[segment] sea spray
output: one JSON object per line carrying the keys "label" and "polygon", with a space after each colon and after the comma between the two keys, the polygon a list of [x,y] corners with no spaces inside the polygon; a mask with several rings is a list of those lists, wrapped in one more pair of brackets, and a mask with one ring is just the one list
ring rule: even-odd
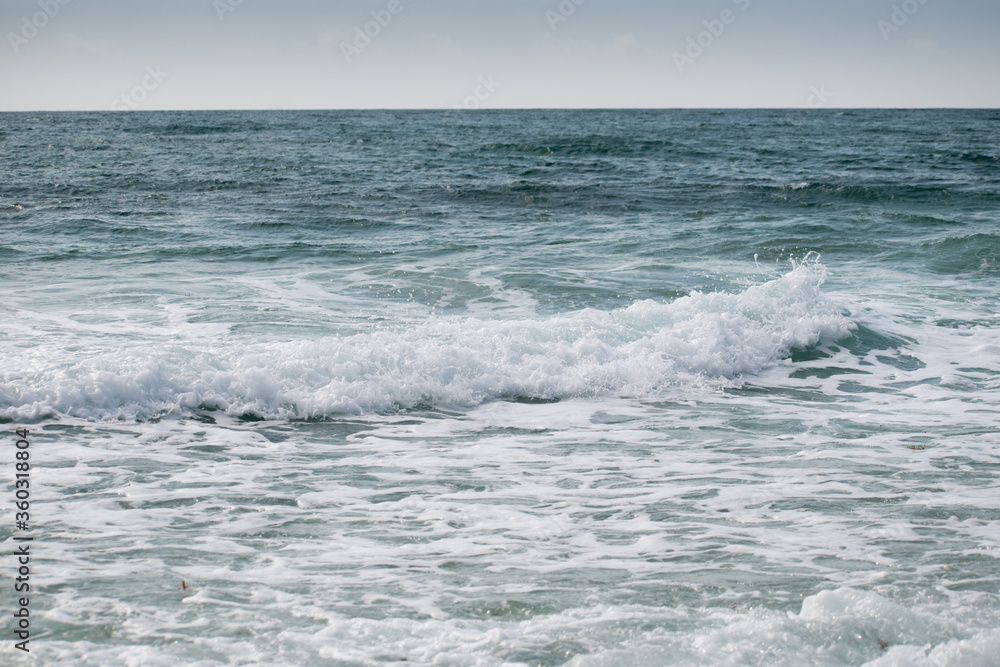
{"label": "sea spray", "polygon": [[791,350],[850,335],[855,323],[820,291],[826,269],[816,261],[796,265],[788,274],[738,293],[696,292],[669,302],[645,300],[611,311],[592,309],[533,319],[487,319],[475,317],[432,317],[423,323],[346,336],[328,335],[311,340],[260,343],[241,341],[226,332],[206,341],[202,329],[175,331],[180,340],[169,344],[134,343],[79,359],[43,345],[33,353],[48,360],[41,372],[29,362],[0,385],[0,415],[10,419],[31,419],[59,415],[103,419],[141,419],[199,409],[268,418],[317,418],[409,408],[416,405],[469,406],[500,398],[563,399],[573,397],[626,396],[654,397],[665,388],[680,386],[729,387],[788,356]]}

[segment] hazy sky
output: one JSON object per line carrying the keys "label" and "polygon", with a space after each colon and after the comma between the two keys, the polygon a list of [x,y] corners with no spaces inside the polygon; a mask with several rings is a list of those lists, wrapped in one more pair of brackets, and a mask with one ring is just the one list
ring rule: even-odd
{"label": "hazy sky", "polygon": [[1000,107],[1000,2],[994,0],[275,0],[0,0],[0,110],[292,108],[450,108],[461,104],[486,108],[556,107]]}

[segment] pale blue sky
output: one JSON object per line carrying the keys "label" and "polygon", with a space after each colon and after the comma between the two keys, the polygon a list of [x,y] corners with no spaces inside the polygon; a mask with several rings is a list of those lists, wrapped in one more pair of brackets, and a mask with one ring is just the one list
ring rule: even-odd
{"label": "pale blue sky", "polygon": [[[487,108],[566,107],[1000,107],[1000,2],[989,0],[589,0],[455,0],[1,0],[0,5],[0,110],[292,108],[451,108],[457,104]],[[387,24],[367,26],[376,35],[346,56],[344,50],[375,17]]]}

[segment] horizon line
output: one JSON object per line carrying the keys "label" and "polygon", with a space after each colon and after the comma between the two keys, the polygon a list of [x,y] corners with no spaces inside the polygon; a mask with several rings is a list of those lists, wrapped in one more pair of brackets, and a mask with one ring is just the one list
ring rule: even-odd
{"label": "horizon line", "polygon": [[0,114],[37,113],[95,113],[118,114],[196,112],[371,112],[375,111],[414,112],[477,113],[525,111],[796,111],[819,112],[844,111],[998,111],[1000,107],[976,106],[890,107],[871,106],[810,108],[804,106],[794,107],[700,107],[694,106],[662,107],[500,107],[475,109],[430,107],[312,107],[290,108],[262,107],[139,109],[120,110],[95,108],[67,109],[20,109],[0,110]]}

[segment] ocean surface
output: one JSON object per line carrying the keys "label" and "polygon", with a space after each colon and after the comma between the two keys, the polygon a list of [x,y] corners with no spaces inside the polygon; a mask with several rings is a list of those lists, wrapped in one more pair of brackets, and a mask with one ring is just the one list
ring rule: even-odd
{"label": "ocean surface", "polygon": [[[0,415],[3,663],[79,666],[276,665],[825,665],[999,665],[1000,628],[1000,111],[790,111],[682,111],[35,113],[0,115]],[[32,535],[30,657],[14,648],[14,535]],[[18,427],[31,430],[31,529],[14,529],[14,444]]]}

